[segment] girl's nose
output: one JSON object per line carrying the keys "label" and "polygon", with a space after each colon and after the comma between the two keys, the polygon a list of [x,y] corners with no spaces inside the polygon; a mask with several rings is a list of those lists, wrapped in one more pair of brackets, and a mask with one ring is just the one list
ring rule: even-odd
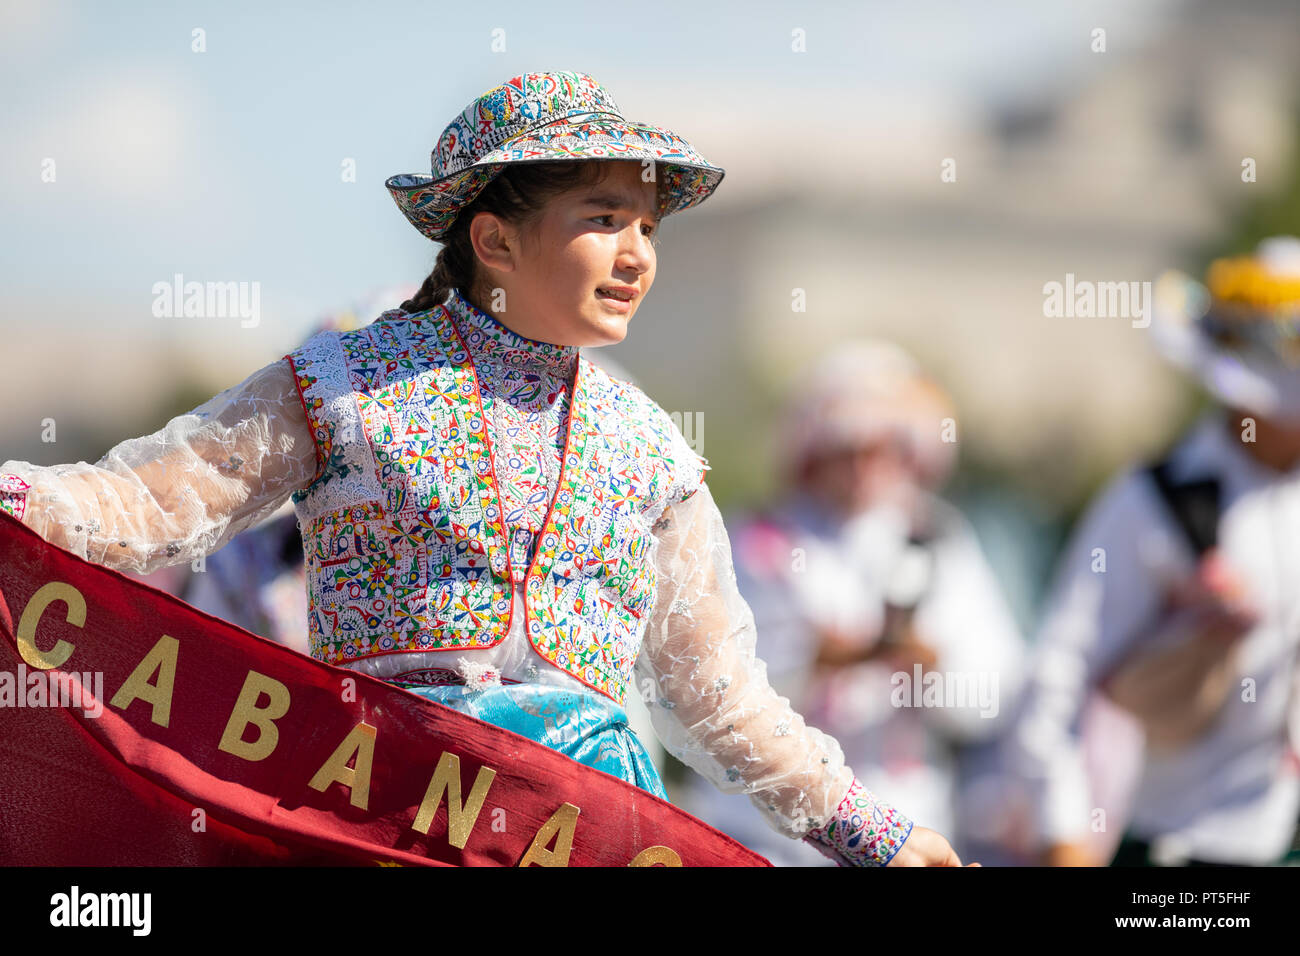
{"label": "girl's nose", "polygon": [[620,264],[642,273],[648,271],[654,261],[655,254],[651,236],[643,234],[644,223],[636,222],[629,226],[624,232],[621,238],[619,256]]}

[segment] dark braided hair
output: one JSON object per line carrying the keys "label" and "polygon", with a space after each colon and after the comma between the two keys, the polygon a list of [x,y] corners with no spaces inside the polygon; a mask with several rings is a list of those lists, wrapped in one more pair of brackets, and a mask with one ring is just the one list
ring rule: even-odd
{"label": "dark braided hair", "polygon": [[[530,230],[540,218],[547,203],[556,196],[575,187],[595,184],[605,175],[607,162],[590,161],[544,161],[508,164],[457,216],[444,238],[433,269],[414,296],[399,307],[407,313],[423,312],[445,303],[453,287],[459,289],[471,302],[477,304],[486,300],[477,287],[480,280],[476,256],[470,240],[469,226],[477,212],[490,212],[524,230]],[[665,172],[662,164],[656,164],[655,177],[662,204]]]}

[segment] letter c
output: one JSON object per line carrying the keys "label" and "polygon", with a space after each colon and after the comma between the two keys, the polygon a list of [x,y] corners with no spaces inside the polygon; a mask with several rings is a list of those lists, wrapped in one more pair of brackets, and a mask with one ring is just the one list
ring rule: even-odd
{"label": "letter c", "polygon": [[78,628],[84,627],[87,609],[84,597],[74,586],[65,582],[52,581],[39,588],[26,605],[19,622],[16,632],[17,645],[22,658],[32,667],[43,670],[61,667],[76,649],[74,645],[60,638],[48,652],[41,651],[35,644],[35,634],[37,626],[47,607],[55,601],[63,601],[67,606],[66,622]]}

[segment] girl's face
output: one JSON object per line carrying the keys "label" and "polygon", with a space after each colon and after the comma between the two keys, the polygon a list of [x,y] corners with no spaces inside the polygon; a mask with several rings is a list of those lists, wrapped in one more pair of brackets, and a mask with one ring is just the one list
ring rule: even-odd
{"label": "girl's face", "polygon": [[[533,230],[524,234],[494,214],[478,214],[469,230],[483,269],[489,292],[484,306],[509,328],[528,339],[568,346],[599,346],[619,342],[625,337],[628,325],[653,283],[657,259],[652,240],[658,228],[656,182],[642,182],[642,164],[634,161],[610,161],[602,165],[607,172],[596,185],[577,187],[550,200]],[[631,301],[614,301],[603,293],[612,288]]]}

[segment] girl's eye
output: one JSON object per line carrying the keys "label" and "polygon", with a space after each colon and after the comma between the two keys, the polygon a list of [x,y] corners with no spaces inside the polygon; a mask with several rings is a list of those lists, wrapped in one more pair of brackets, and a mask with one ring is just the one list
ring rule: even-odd
{"label": "girl's eye", "polygon": [[[646,224],[642,226],[644,235],[653,238],[657,233],[657,227]],[[599,216],[591,217],[590,221],[608,220],[613,218],[613,214],[603,214]],[[602,223],[602,225],[612,225],[612,223]]]}

